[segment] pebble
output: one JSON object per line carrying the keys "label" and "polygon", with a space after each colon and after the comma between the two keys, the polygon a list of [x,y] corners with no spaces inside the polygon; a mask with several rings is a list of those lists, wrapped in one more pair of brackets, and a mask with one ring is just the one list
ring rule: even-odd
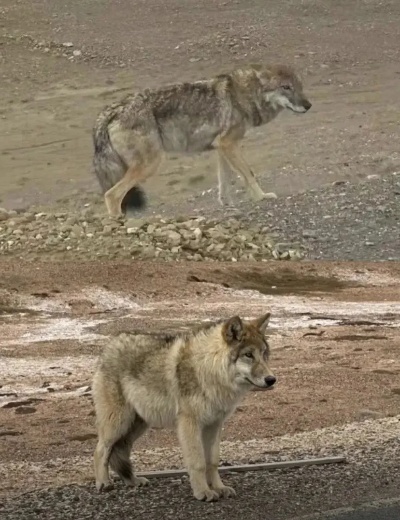
{"label": "pebble", "polygon": [[317,237],[317,233],[315,231],[311,230],[304,230],[303,233],[303,237],[306,238],[315,238]]}
{"label": "pebble", "polygon": [[375,411],[367,409],[366,409],[359,411],[359,416],[360,420],[376,419],[382,417],[382,413]]}
{"label": "pebble", "polygon": [[8,220],[10,216],[9,212],[5,209],[4,208],[0,208],[0,222]]}
{"label": "pebble", "polygon": [[[0,215],[5,215],[0,230],[0,254],[23,254],[27,259],[36,257],[38,253],[52,254],[64,259],[69,255],[73,258],[102,258],[160,259],[168,261],[188,260],[193,261],[212,260],[235,261],[296,260],[303,258],[304,252],[298,244],[279,242],[263,226],[256,224],[249,225],[236,218],[224,219],[182,216],[174,219],[164,219],[160,217],[119,219],[115,219],[94,214],[91,210],[86,208],[79,216],[66,213],[28,213],[15,215],[0,208]],[[313,231],[303,232],[303,236],[315,236]]]}

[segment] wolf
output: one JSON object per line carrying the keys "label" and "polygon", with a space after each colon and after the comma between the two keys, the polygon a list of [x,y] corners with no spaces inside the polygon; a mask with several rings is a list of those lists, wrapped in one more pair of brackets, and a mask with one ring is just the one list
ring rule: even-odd
{"label": "wolf", "polygon": [[170,85],[129,95],[120,102],[108,106],[99,114],[93,129],[94,156],[93,167],[104,194],[105,204],[110,216],[118,217],[128,210],[142,209],[147,202],[140,184],[158,170],[164,156],[169,153],[199,153],[216,149],[218,158],[218,176],[219,200],[222,205],[232,204],[227,188],[227,182],[232,172],[243,179],[248,193],[256,201],[268,198],[276,198],[275,192],[264,193],[258,183],[253,172],[242,157],[238,144],[249,128],[261,126],[271,121],[285,108],[297,113],[306,113],[312,105],[303,92],[302,82],[290,67],[282,65],[249,65],[209,79]]}
{"label": "wolf", "polygon": [[101,491],[110,488],[109,465],[128,486],[141,486],[147,484],[146,478],[135,476],[130,459],[132,444],[150,427],[176,429],[182,450],[184,462],[188,472],[194,497],[199,500],[214,501],[221,497],[235,496],[235,490],[223,484],[218,471],[220,438],[223,423],[234,411],[238,403],[250,389],[271,389],[277,381],[269,365],[270,349],[265,332],[271,315],[267,313],[253,320],[244,320],[236,316],[201,327],[188,333],[175,336],[165,336],[146,334],[122,333],[106,346],[100,358],[93,380],[93,395],[98,435],[98,441],[94,456],[94,469],[97,489]]}

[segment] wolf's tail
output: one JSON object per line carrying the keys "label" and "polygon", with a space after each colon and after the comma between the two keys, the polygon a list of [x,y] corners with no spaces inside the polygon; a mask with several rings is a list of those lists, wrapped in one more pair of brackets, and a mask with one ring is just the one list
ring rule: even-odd
{"label": "wolf's tail", "polygon": [[[116,183],[122,179],[128,168],[127,164],[114,148],[109,135],[108,126],[114,115],[106,112],[99,116],[93,131],[93,139],[94,149],[93,166],[95,174],[104,193],[114,186]],[[126,194],[122,203],[122,211],[125,212],[130,209],[135,210],[144,208],[146,204],[146,198],[143,190],[139,186],[135,186]]]}

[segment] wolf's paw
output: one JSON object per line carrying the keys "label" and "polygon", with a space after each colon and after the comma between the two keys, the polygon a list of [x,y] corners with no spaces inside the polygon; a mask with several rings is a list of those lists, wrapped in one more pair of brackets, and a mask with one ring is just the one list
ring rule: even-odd
{"label": "wolf's paw", "polygon": [[216,501],[218,500],[219,496],[218,492],[210,489],[205,489],[205,490],[194,492],[194,496],[197,500],[209,502]]}
{"label": "wolf's paw", "polygon": [[255,202],[259,202],[263,200],[272,199],[276,199],[278,198],[276,194],[273,192],[271,192],[265,193],[261,191],[259,192],[255,192],[252,196],[252,197]]}
{"label": "wolf's paw", "polygon": [[115,219],[121,220],[125,218],[125,216],[122,212],[117,209],[115,210],[108,210],[108,214],[110,218]]}
{"label": "wolf's paw", "polygon": [[120,218],[124,217],[122,210],[120,205],[114,203],[114,201],[111,201],[107,198],[105,198],[105,203],[106,207],[109,217],[114,218]]}
{"label": "wolf's paw", "polygon": [[99,493],[100,492],[106,492],[112,490],[114,486],[113,485],[110,481],[107,481],[103,482],[96,482],[96,487]]}
{"label": "wolf's paw", "polygon": [[225,498],[229,498],[237,496],[235,491],[232,487],[226,486],[222,485],[224,486],[213,488],[218,494],[219,497]]}
{"label": "wolf's paw", "polygon": [[124,479],[124,482],[127,486],[132,487],[140,487],[147,486],[149,483],[148,479],[147,479],[143,477],[138,477],[134,476],[130,479]]}
{"label": "wolf's paw", "polygon": [[133,484],[134,486],[141,487],[149,485],[149,480],[143,477],[134,477]]}
{"label": "wolf's paw", "polygon": [[220,194],[218,198],[219,203],[221,207],[231,208],[235,207],[235,205],[230,195],[222,195]]}

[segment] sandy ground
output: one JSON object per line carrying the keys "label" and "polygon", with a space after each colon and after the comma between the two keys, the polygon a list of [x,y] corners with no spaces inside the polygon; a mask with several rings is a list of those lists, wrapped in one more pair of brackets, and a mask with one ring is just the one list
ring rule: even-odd
{"label": "sandy ground", "polygon": [[[315,0],[278,2],[210,1],[165,2],[157,0],[136,3],[134,9],[129,1],[121,0],[113,6],[108,2],[18,2],[3,0],[1,9],[2,17],[0,56],[3,77],[0,85],[1,111],[1,204],[6,207],[26,207],[32,204],[74,207],[99,198],[89,194],[99,191],[90,171],[92,124],[99,110],[106,104],[120,98],[129,90],[180,80],[206,77],[249,61],[278,61],[292,64],[303,77],[313,108],[306,117],[284,114],[269,127],[250,133],[243,150],[266,188],[272,184],[279,196],[288,195],[343,179],[356,181],[369,175],[400,171],[400,157],[392,142],[397,137],[400,102],[395,94],[399,85],[399,4],[394,0],[384,2],[366,0],[354,4],[344,1]],[[172,157],[159,174],[145,183],[155,212],[164,206],[184,212],[190,198],[214,187],[216,182],[214,156],[206,155],[192,158]]]}

